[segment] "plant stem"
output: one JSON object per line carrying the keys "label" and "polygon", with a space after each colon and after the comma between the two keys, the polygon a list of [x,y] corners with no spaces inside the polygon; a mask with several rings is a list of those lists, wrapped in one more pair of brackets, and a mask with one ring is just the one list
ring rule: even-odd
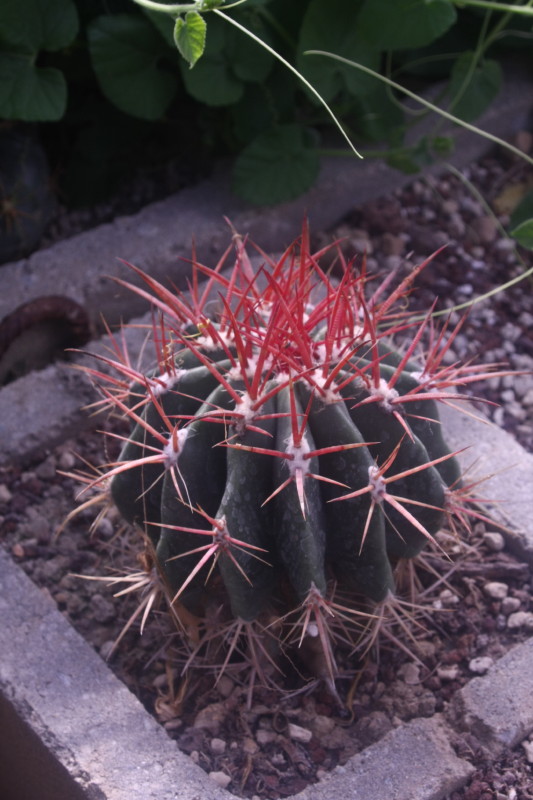
{"label": "plant stem", "polygon": [[185,4],[179,4],[169,5],[151,0],[134,0],[134,2],[148,9],[156,11],[164,12],[168,14],[181,14],[190,11],[198,11],[201,9],[202,1]]}
{"label": "plant stem", "polygon": [[523,6],[510,5],[508,3],[492,2],[492,0],[452,0],[454,4],[460,7],[477,7],[489,10],[517,13],[528,16],[533,16],[533,9],[530,0]]}
{"label": "plant stem", "polygon": [[[437,317],[450,314],[452,312],[469,308],[497,294],[510,288],[525,279],[533,275],[533,267],[505,283],[495,287],[484,294],[476,297],[470,301],[447,308],[432,313],[431,317]],[[421,315],[420,317],[415,317],[414,321],[422,320],[425,317]]]}
{"label": "plant stem", "polygon": [[[294,74],[319,101],[328,113],[332,120],[347,142],[350,148],[357,157],[362,158],[361,154],[357,151],[331,108],[307,79],[274,49],[248,29],[229,16],[218,9],[213,9],[212,13],[216,14],[238,29],[257,43],[283,64],[288,70]],[[142,0],[142,2],[149,2],[149,0]]]}
{"label": "plant stem", "polygon": [[502,139],[467,122],[456,117],[452,114],[442,109],[420,96],[388,78],[373,70],[363,65],[340,56],[320,50],[311,50],[304,53],[306,55],[322,55],[352,66],[386,83],[393,88],[418,102],[424,106],[452,122],[493,142],[503,147],[533,165],[533,158],[526,154],[522,151]]}

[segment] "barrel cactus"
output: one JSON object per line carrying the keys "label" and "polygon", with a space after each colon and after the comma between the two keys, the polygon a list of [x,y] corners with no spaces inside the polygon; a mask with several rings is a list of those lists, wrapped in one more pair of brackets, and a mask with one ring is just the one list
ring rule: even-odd
{"label": "barrel cactus", "polygon": [[130,419],[121,454],[93,483],[103,484],[125,520],[143,532],[147,580],[154,590],[144,602],[145,611],[157,592],[163,593],[189,650],[186,665],[213,663],[220,668],[247,669],[256,679],[273,671],[279,655],[293,648],[316,675],[335,687],[337,646],[363,647],[373,620],[395,601],[395,573],[400,562],[416,557],[446,521],[465,517],[459,465],[442,436],[437,404],[455,399],[455,387],[484,376],[478,367],[452,364],[447,353],[457,330],[435,331],[430,314],[418,321],[407,314],[403,302],[423,264],[401,281],[367,274],[364,263],[358,271],[337,247],[335,279],[320,267],[322,252],[312,255],[305,226],[301,238],[275,261],[263,254],[264,264],[253,272],[243,241],[235,236],[236,260],[232,270],[223,271],[230,249],[214,270],[195,263],[189,295],[169,290],[138,270],[146,288],[131,287],[152,301],[160,319],[153,327],[158,363],[146,374],[133,369],[127,360],[106,361],[119,373],[110,379],[96,369],[104,402]]}

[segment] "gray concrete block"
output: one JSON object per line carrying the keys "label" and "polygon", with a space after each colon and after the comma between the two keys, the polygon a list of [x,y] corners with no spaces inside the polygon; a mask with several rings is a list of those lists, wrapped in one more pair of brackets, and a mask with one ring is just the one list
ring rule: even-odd
{"label": "gray concrete block", "polygon": [[533,637],[526,642],[516,646],[492,666],[485,676],[472,679],[455,697],[451,709],[452,716],[460,728],[471,731],[489,751],[495,756],[505,749],[513,747],[523,740],[533,729]]}
{"label": "gray concrete block", "polygon": [[[98,399],[91,380],[74,365],[87,367],[110,372],[106,365],[91,356],[79,354],[72,358],[71,363],[59,363],[50,365],[42,370],[33,372],[2,388],[0,392],[0,438],[2,445],[0,452],[0,466],[14,462],[26,463],[33,458],[39,457],[64,440],[98,425],[100,418],[85,408]],[[124,335],[131,363],[135,366],[148,356],[144,351],[146,334],[143,327],[129,327]],[[106,336],[89,344],[88,349],[91,353],[115,358],[110,337]],[[148,317],[133,321],[140,326],[151,323]]]}
{"label": "gray concrete block", "polygon": [[456,789],[465,784],[474,770],[470,763],[457,757],[449,743],[451,732],[439,715],[429,719],[418,719],[401,726],[388,734],[381,740],[348,761],[345,767],[337,768],[332,775],[295,796],[295,800],[327,800],[342,797],[352,800],[377,800],[382,797],[391,800],[440,800]]}
{"label": "gray concrete block", "polygon": [[[440,410],[446,438],[452,450],[468,449],[459,456],[466,482],[487,478],[474,490],[477,496],[494,502],[487,504],[491,518],[504,527],[502,532],[510,549],[533,565],[533,456],[525,451],[510,434],[484,419],[484,413],[474,410],[477,420],[471,416],[473,409],[465,403],[468,415],[444,405]],[[458,408],[463,403],[453,402]]]}
{"label": "gray concrete block", "polygon": [[[114,676],[100,658],[69,624],[50,599],[44,595],[0,548],[0,611],[3,621],[0,631],[0,696],[0,713],[7,702],[32,735],[44,745],[55,767],[46,762],[46,775],[58,773],[62,791],[68,791],[68,775],[72,784],[71,798],[82,796],[92,800],[231,800],[231,794],[213,784],[202,770],[183,754],[128,690]],[[421,719],[396,729],[323,780],[296,796],[294,800],[325,800],[341,796],[357,800],[375,800],[377,795],[392,800],[438,800],[466,782],[473,769],[469,763],[456,757],[448,741],[450,731],[438,716],[432,719]],[[33,761],[33,783],[38,785],[40,761]],[[54,800],[64,800],[59,794]]]}
{"label": "gray concrete block", "polygon": [[216,787],[199,767],[177,749],[176,745],[129,691],[111,672],[101,659],[69,624],[50,599],[44,595],[0,548],[0,611],[3,621],[0,631],[0,692],[22,720],[46,747],[60,767],[67,771],[73,783],[73,798],[81,787],[89,800],[197,800],[222,800],[230,796]]}

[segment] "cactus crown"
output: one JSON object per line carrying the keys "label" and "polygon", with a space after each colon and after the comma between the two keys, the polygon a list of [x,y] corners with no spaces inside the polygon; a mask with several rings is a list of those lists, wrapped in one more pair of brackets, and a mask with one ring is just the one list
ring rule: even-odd
{"label": "cactus crown", "polygon": [[[275,261],[262,253],[264,264],[254,273],[242,238],[234,236],[235,264],[227,273],[224,269],[231,247],[213,270],[195,262],[188,296],[171,291],[136,269],[147,288],[131,287],[154,304],[160,319],[152,328],[158,366],[147,374],[134,370],[126,359],[105,359],[118,373],[105,384],[102,373],[97,373],[104,400],[132,421],[120,459],[93,483],[105,482],[124,519],[142,529],[156,582],[190,645],[190,660],[222,660],[226,668],[250,667],[255,676],[268,676],[279,652],[296,643],[316,673],[334,687],[336,643],[364,646],[375,608],[383,607],[395,593],[395,571],[400,561],[414,558],[446,521],[465,521],[465,496],[457,462],[443,440],[437,405],[456,397],[455,387],[485,376],[477,367],[452,364],[447,353],[459,328],[435,331],[430,314],[417,323],[401,307],[424,263],[400,282],[367,274],[364,261],[358,272],[337,248],[337,281],[319,266],[324,251],[312,255],[306,225],[300,238]],[[398,335],[407,343],[399,351],[393,343]]]}

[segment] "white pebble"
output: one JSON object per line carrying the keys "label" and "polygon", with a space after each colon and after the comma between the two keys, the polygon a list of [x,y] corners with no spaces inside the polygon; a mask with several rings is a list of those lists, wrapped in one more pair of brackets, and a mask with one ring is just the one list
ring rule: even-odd
{"label": "white pebble", "polygon": [[484,590],[485,594],[492,599],[498,600],[502,600],[507,596],[508,592],[508,587],[506,584],[499,582],[490,582],[484,585]]}
{"label": "white pebble", "polygon": [[270,743],[276,740],[277,734],[273,730],[259,729],[256,734],[256,740],[259,745],[265,745]]}
{"label": "white pebble", "polygon": [[485,674],[494,663],[493,659],[487,656],[485,657],[479,657],[472,659],[469,663],[469,670],[474,673],[479,675]]}
{"label": "white pebble", "polygon": [[450,665],[452,666],[437,668],[437,676],[443,681],[451,681],[456,679],[459,675],[460,671],[458,665]]}
{"label": "white pebble", "polygon": [[483,537],[483,540],[488,549],[493,552],[499,552],[503,550],[505,546],[505,542],[504,538],[502,534],[498,532],[486,532]]}
{"label": "white pebble", "polygon": [[517,611],[509,616],[507,620],[507,628],[513,630],[524,628],[528,630],[533,630],[533,612]]}
{"label": "white pebble", "polygon": [[501,613],[507,616],[519,610],[521,603],[519,599],[514,597],[507,597],[503,599],[501,606]]}
{"label": "white pebble", "polygon": [[209,778],[222,788],[226,788],[232,782],[232,777],[221,771],[214,771],[208,773]]}
{"label": "white pebble", "polygon": [[227,745],[225,740],[215,737],[210,741],[210,748],[212,753],[216,755],[220,755],[224,753]]}
{"label": "white pebble", "polygon": [[5,484],[0,484],[0,503],[9,503],[12,498],[12,494],[8,488]]}
{"label": "white pebble", "polygon": [[533,741],[525,740],[521,744],[525,751],[526,759],[528,763],[533,764]]}
{"label": "white pebble", "polygon": [[420,681],[420,668],[415,662],[409,662],[402,665],[398,671],[398,676],[403,679],[404,682],[409,685],[417,685]]}
{"label": "white pebble", "polygon": [[310,741],[312,737],[312,732],[308,729],[302,727],[292,723],[288,723],[288,733],[291,739],[301,742],[306,743]]}
{"label": "white pebble", "polygon": [[439,597],[440,600],[443,605],[455,605],[459,602],[460,598],[454,593],[449,589],[445,589],[440,592]]}

